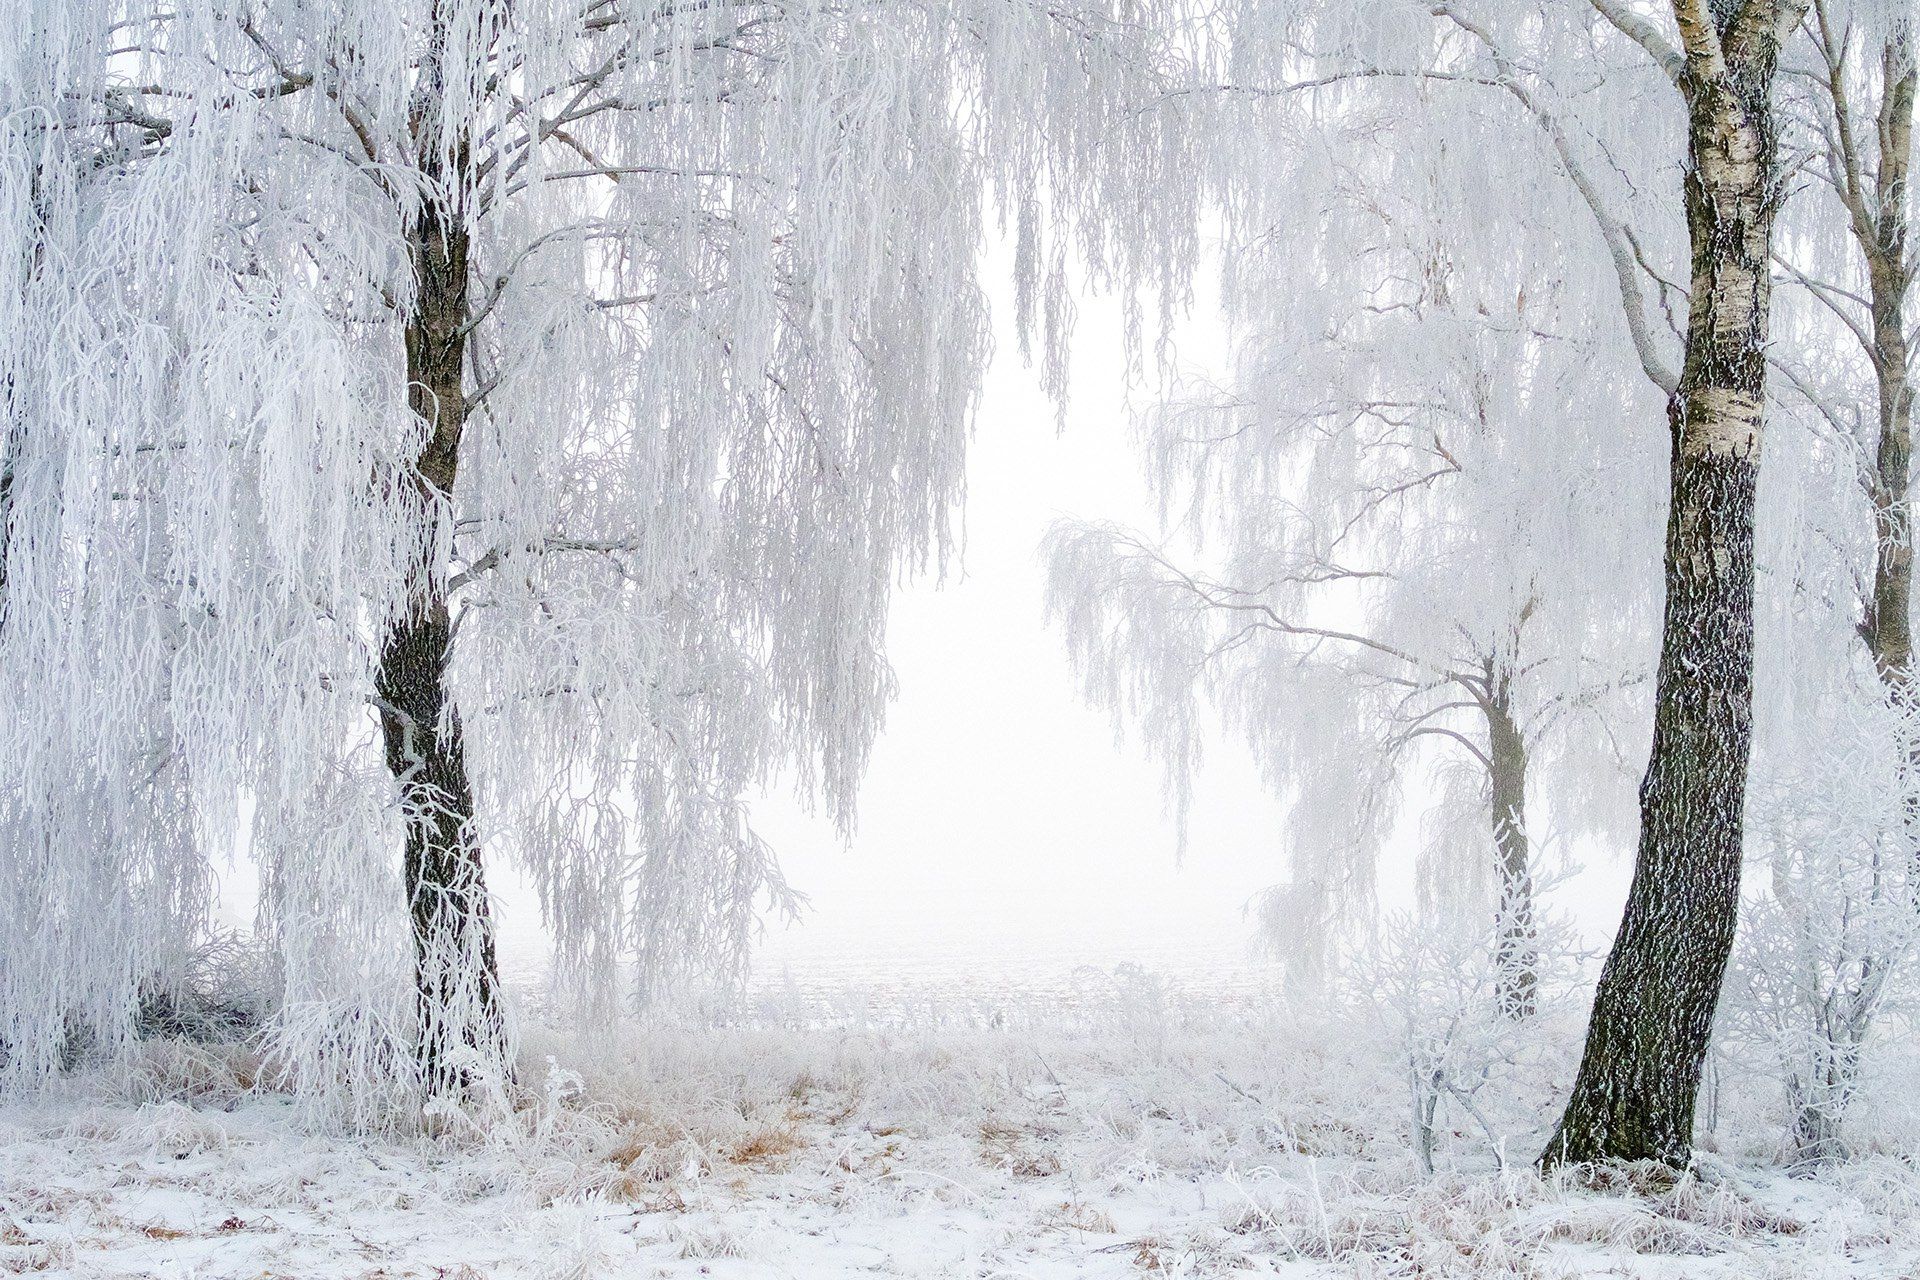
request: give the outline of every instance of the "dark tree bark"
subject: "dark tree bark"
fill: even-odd
[[[403,868],[414,942],[421,1070],[430,1092],[454,1091],[465,1082],[455,1054],[470,1049],[497,1064],[505,1051],[493,932],[459,713],[447,685],[454,636],[445,575],[436,558],[435,525],[452,503],[468,406],[464,386],[467,329],[470,319],[468,230],[444,192],[464,184],[468,155],[463,145],[443,163],[433,99],[432,65],[422,71],[426,110],[416,113],[416,140],[428,194],[409,238],[417,295],[405,332],[409,404],[427,430],[411,476],[420,528],[408,581],[409,608],[385,636],[376,677],[386,758],[400,792],[405,824]]]
[[[1502,1009],[1513,1018],[1531,1018],[1537,1006],[1538,946],[1534,918],[1534,893],[1526,812],[1528,754],[1524,735],[1513,714],[1508,680],[1503,676],[1491,685],[1493,692],[1486,709],[1489,739],[1488,767],[1491,798],[1492,837],[1501,897],[1496,953],[1497,995]]]
[[[7,615],[9,553],[12,537],[15,476],[19,455],[24,446],[24,431],[19,423],[13,422],[5,441],[0,443],[0,486],[0,627],[4,627]],[[13,415],[13,406],[8,404],[9,420]],[[11,399],[11,387],[6,398]]]
[[[1687,52],[1679,80],[1688,108],[1688,160],[1683,196],[1693,255],[1685,361],[1670,405],[1671,493],[1665,552],[1666,601],[1652,752],[1641,790],[1642,821],[1636,863],[1622,924],[1601,976],[1580,1069],[1565,1113],[1541,1160],[1546,1163],[1650,1159],[1681,1166],[1691,1158],[1695,1102],[1709,1033],[1736,927],[1751,724],[1754,504],[1764,417],[1772,229],[1779,195],[1772,97],[1779,44],[1805,14],[1804,0],[1674,0]]]
[[[1866,259],[1871,317],[1871,357],[1876,373],[1878,441],[1870,488],[1876,518],[1877,566],[1861,632],[1890,696],[1909,704],[1916,697],[1911,614],[1913,563],[1911,515],[1912,392],[1909,373],[1909,342],[1903,314],[1915,270],[1909,259],[1906,192],[1911,166],[1916,80],[1905,29],[1898,30],[1882,51],[1883,95],[1877,132],[1879,155],[1872,202],[1865,201],[1850,125],[1844,135],[1847,198],[1855,236]],[[1829,61],[1835,119],[1845,122],[1849,106],[1839,64]],[[1821,23],[1830,57],[1835,53],[1823,6]]]

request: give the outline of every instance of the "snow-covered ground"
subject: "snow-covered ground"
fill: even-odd
[[[0,1271],[91,1277],[819,1277],[1431,1276],[1890,1277],[1920,1274],[1920,1172],[1895,1155],[1869,1155],[1811,1177],[1790,1177],[1772,1164],[1773,1128],[1763,1099],[1724,1100],[1701,1177],[1620,1177],[1600,1188],[1541,1182],[1526,1166],[1570,1058],[1578,1023],[1551,1029],[1558,1048],[1513,1076],[1496,1123],[1520,1116],[1509,1169],[1464,1116],[1444,1131],[1437,1175],[1419,1176],[1409,1150],[1406,1090],[1390,1048],[1247,994],[1199,999],[1128,971],[1037,998],[908,1007],[893,996],[781,1005],[767,990],[727,1028],[663,1029],[593,1054],[529,1033],[526,1099],[476,1130],[454,1119],[438,1137],[345,1138],[303,1121],[285,1099],[250,1091],[249,1056],[155,1046],[142,1072],[89,1086],[91,1099],[45,1100],[0,1111]],[[546,1058],[603,1063],[579,1081]]]

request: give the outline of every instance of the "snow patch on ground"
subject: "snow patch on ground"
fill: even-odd
[[[1506,1168],[1471,1124],[1449,1129],[1441,1173],[1421,1178],[1409,1156],[1404,1089],[1390,1052],[1319,1047],[1352,1042],[1272,1021],[1225,1018],[1199,1024],[1165,1013],[1126,1021],[896,1027],[750,1027],[657,1031],[618,1051],[602,1049],[582,1080],[547,1064],[558,1043],[531,1046],[529,1101],[485,1130],[381,1139],[315,1132],[285,1099],[250,1091],[247,1055],[157,1049],[145,1075],[83,1103],[46,1101],[0,1109],[0,1271],[81,1277],[310,1278],[877,1277],[1410,1276],[1457,1277],[1887,1277],[1920,1274],[1920,1177],[1905,1159],[1876,1154],[1800,1179],[1772,1167],[1758,1141],[1729,1145],[1680,1183],[1626,1171],[1595,1187],[1543,1181],[1526,1168],[1535,1135],[1517,1136]],[[1543,1118],[1560,1083],[1550,1070],[1514,1086]]]

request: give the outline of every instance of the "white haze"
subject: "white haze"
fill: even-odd
[[[1163,771],[1133,742],[1116,742],[1108,717],[1083,704],[1058,631],[1043,626],[1040,539],[1064,515],[1152,527],[1154,515],[1132,438],[1132,414],[1148,397],[1125,386],[1118,307],[1100,297],[1083,298],[1064,430],[1007,325],[1012,301],[1000,290],[993,299],[997,351],[986,378],[980,428],[969,451],[965,560],[947,580],[914,581],[895,597],[888,649],[900,685],[860,795],[860,823],[851,844],[780,792],[761,797],[755,822],[777,851],[789,881],[811,901],[797,922],[769,921],[755,958],[756,980],[840,983],[934,980],[1057,981],[1073,968],[1135,962],[1172,979],[1254,969],[1270,974],[1248,905],[1258,893],[1286,877],[1281,805],[1266,792],[1246,750],[1215,731],[1195,796],[1184,856],[1161,793]],[[1593,946],[1604,947],[1617,923],[1631,867],[1627,849],[1588,843],[1576,851],[1582,870],[1553,895]],[[1381,907],[1409,908],[1419,815],[1431,798],[1416,784],[1380,872]],[[1178,340],[1183,364],[1216,369],[1225,356],[1209,283]],[[539,928],[530,906],[506,921],[508,951],[516,951],[512,933]],[[989,264],[985,278],[1003,280],[1006,272]]]

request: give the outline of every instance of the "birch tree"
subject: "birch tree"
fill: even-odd
[[[1912,14],[1897,4],[1813,0],[1805,47],[1788,49],[1787,58],[1797,76],[1811,161],[1804,168],[1814,181],[1805,212],[1788,216],[1797,237],[1777,254],[1785,274],[1837,328],[1810,332],[1799,346],[1810,357],[1795,370],[1794,387],[1844,440],[1854,441],[1864,455],[1859,477],[1873,511],[1876,551],[1870,584],[1862,592],[1859,633],[1891,697],[1907,703],[1913,699],[1912,560],[1910,525],[1912,383],[1911,379],[1912,317],[1907,304],[1916,267],[1909,246],[1916,72]],[[1866,364],[1872,414],[1849,422],[1851,396],[1823,394],[1808,364],[1821,339],[1855,345]]]
[[[1636,871],[1622,925],[1601,980],[1585,1056],[1566,1114],[1544,1158],[1550,1162],[1621,1158],[1688,1159],[1700,1066],[1736,922],[1742,849],[1742,817],[1751,734],[1754,498],[1765,405],[1774,221],[1783,195],[1774,107],[1781,49],[1807,10],[1803,0],[1673,0],[1671,20],[1616,0],[1545,0],[1520,6],[1454,0],[1417,5],[1384,1],[1373,5],[1249,4],[1226,12],[1232,47],[1219,82],[1193,86],[1194,94],[1288,104],[1404,80],[1436,93],[1493,94],[1548,143],[1588,215],[1578,231],[1598,241],[1610,266],[1621,319],[1644,377],[1666,402],[1670,444],[1663,639],[1656,683],[1653,745],[1643,786]]]
[[[1629,516],[1654,505],[1635,468],[1595,463],[1636,388],[1606,371],[1632,368],[1616,325],[1601,322],[1552,220],[1515,210],[1491,193],[1550,184],[1551,153],[1514,129],[1503,103],[1433,102],[1418,86],[1402,85],[1342,104],[1336,125],[1236,120],[1252,151],[1289,155],[1241,195],[1227,296],[1239,337],[1228,387],[1190,392],[1152,417],[1143,442],[1162,509],[1175,517],[1171,542],[1104,525],[1065,526],[1051,537],[1050,611],[1061,621],[1090,699],[1143,732],[1166,762],[1177,803],[1198,760],[1211,708],[1255,747],[1272,790],[1289,800],[1290,885],[1270,896],[1269,924],[1296,953],[1318,954],[1372,897],[1376,864],[1402,813],[1403,777],[1416,764],[1457,762],[1436,803],[1453,816],[1421,875],[1432,907],[1481,909],[1495,941],[1498,1001],[1521,1017],[1535,1004],[1534,808],[1529,791],[1545,791],[1568,826],[1595,817],[1620,753],[1612,731],[1636,685],[1636,598],[1620,567],[1653,557]],[[1464,850],[1447,840],[1470,815],[1476,831]],[[1471,173],[1450,162],[1450,151],[1481,157]],[[1286,232],[1313,226],[1311,245]]]
[[[1668,72],[1688,111],[1684,204],[1692,253],[1685,355],[1669,408],[1672,450],[1665,578],[1666,602],[1652,751],[1643,788],[1640,842],[1623,922],[1601,977],[1585,1052],[1566,1112],[1544,1155],[1549,1162],[1650,1158],[1680,1164],[1690,1159],[1695,1096],[1715,1005],[1733,939],[1739,894],[1746,774],[1751,741],[1754,509],[1766,399],[1773,223],[1781,197],[1774,98],[1781,49],[1806,12],[1804,0],[1745,0],[1737,5],[1674,0],[1679,48],[1627,15],[1608,14]]]
[[[383,1079],[409,1039],[431,1091],[495,1069],[506,1050],[482,851],[515,854],[533,874],[568,967],[605,1000],[621,964],[654,982],[682,965],[731,961],[758,906],[785,891],[745,812],[751,789],[784,773],[844,823],[891,684],[880,648],[890,582],[943,556],[986,339],[974,268],[986,179],[1000,177],[1037,265],[1041,204],[1132,177],[1129,147],[1097,154],[1114,102],[1138,101],[1151,66],[1149,34],[1095,7],[887,5],[341,3],[193,5],[80,14],[70,130],[127,148],[74,226],[88,286],[20,334],[22,351],[52,338],[61,378],[86,394],[45,421],[67,488],[85,492],[52,543],[101,604],[80,616],[43,597],[31,606],[67,620],[60,644],[103,663],[86,696],[39,679],[22,684],[23,714],[90,712],[94,736],[129,727],[106,671],[123,664],[159,691],[137,717],[183,774],[199,848],[249,844],[266,869],[265,914],[288,971],[277,1058],[318,1086]],[[122,534],[157,563],[71,565],[72,547]],[[28,1039],[54,1036],[62,983],[37,963]],[[413,1013],[392,1006],[396,938],[410,938]],[[1032,266],[1025,293],[1057,317],[1057,279]],[[123,368],[99,363],[137,334],[165,337]],[[95,771],[118,797],[135,793],[139,772],[102,763]],[[156,604],[145,628],[128,626],[136,597]]]

